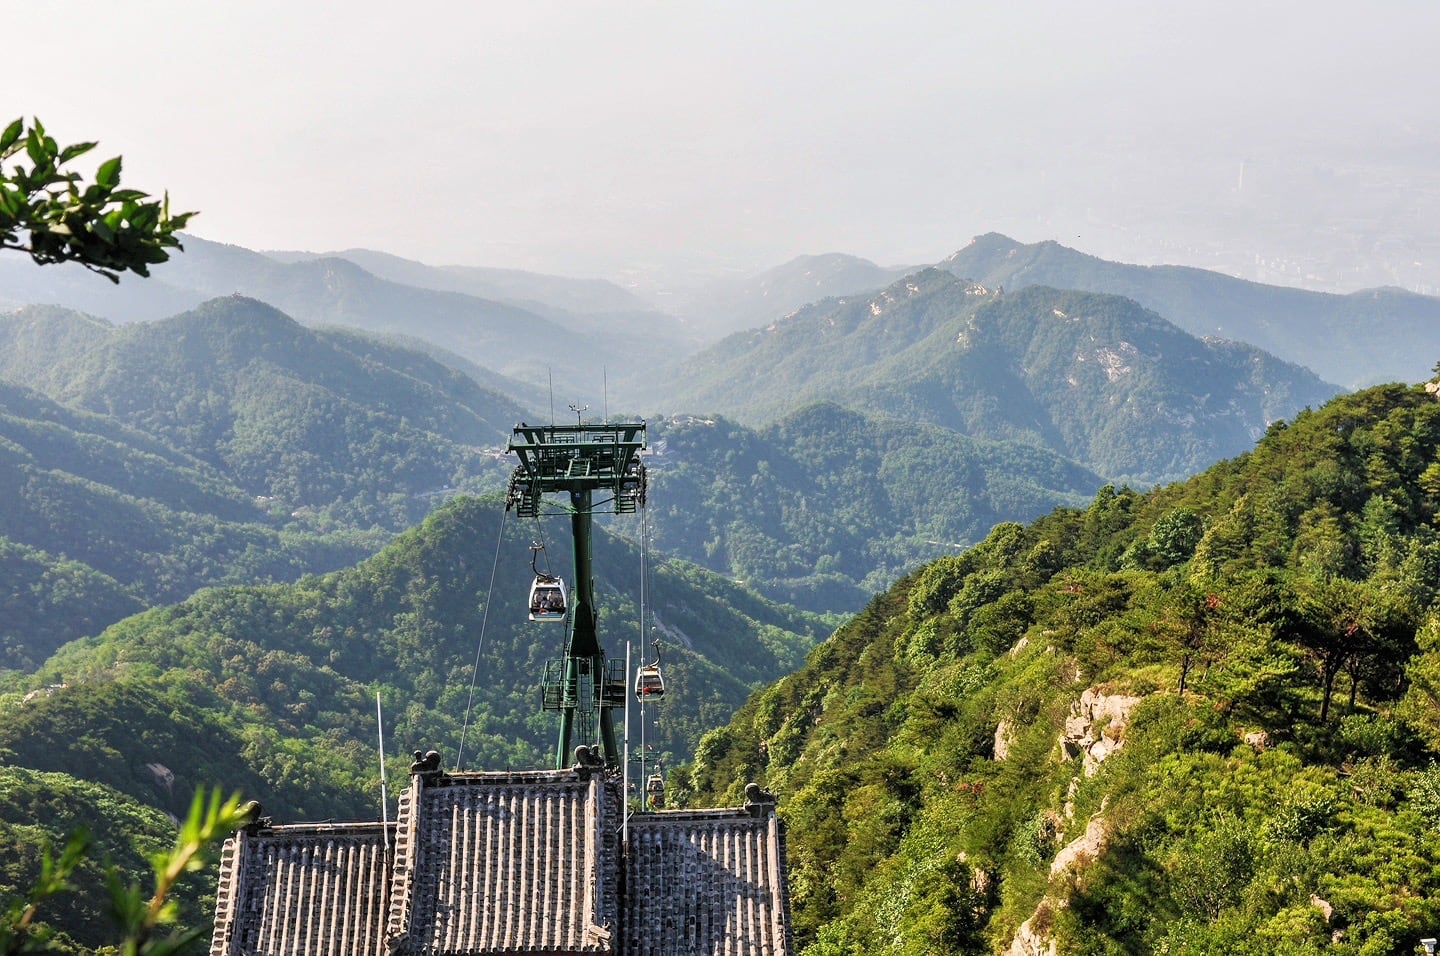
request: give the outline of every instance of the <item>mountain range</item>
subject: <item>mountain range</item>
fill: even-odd
[[[1021,938],[1114,949],[1344,944],[1376,951],[1440,913],[1429,881],[1357,863],[1366,839],[1391,861],[1424,814],[1435,728],[1425,621],[1435,597],[1436,402],[1422,389],[1393,385],[1331,400],[1340,387],[1386,375],[1387,347],[1427,366],[1424,297],[1299,297],[1201,272],[1118,266],[990,235],[935,267],[891,269],[837,255],[795,262],[666,316],[618,286],[497,270],[438,268],[366,251],[262,254],[198,240],[153,282],[79,293],[74,274],[0,260],[5,301],[20,307],[0,317],[0,567],[0,837],[20,850],[0,861],[0,895],[33,881],[40,844],[78,814],[135,833],[135,845],[155,846],[195,785],[210,781],[260,794],[281,817],[374,815],[374,697],[385,709],[391,760],[434,745],[467,767],[547,764],[554,727],[534,706],[537,668],[555,652],[556,634],[523,619],[531,542],[565,538],[563,529],[509,520],[498,492],[511,465],[500,452],[514,422],[555,420],[555,398],[596,420],[648,408],[650,507],[596,530],[597,586],[607,635],[661,636],[672,690],[656,732],[674,799],[729,800],[749,777],[781,790],[793,826],[797,928],[818,953],[872,951],[887,939],[915,952],[995,948]],[[1094,698],[1145,697],[1131,736],[1098,716],[1083,750],[1105,740],[1132,748],[1100,776],[1056,739]],[[1169,804],[1160,764],[1202,794],[1235,787],[1225,761],[1257,782],[1213,811]],[[1327,335],[1356,357],[1320,376],[1293,359],[1328,351]],[[1092,820],[1105,839],[1073,851],[1099,866],[1049,869]],[[82,900],[62,919],[80,928],[78,953],[103,915]],[[1208,879],[1247,858],[1256,894]],[[61,306],[36,306],[41,279]]]
[[[153,279],[112,286],[80,268],[37,269],[19,258],[0,259],[0,308],[52,303],[118,322],[163,318],[233,291],[268,302],[306,324],[340,324],[431,341],[492,374],[517,378],[544,400],[558,383],[563,399],[633,408],[629,387],[643,395],[648,375],[631,370],[666,367],[733,331],[763,327],[822,299],[871,294],[926,266],[885,266],[841,253],[800,257],[755,276],[737,276],[646,295],[603,280],[564,278],[510,270],[428,265],[371,250],[353,249],[328,253],[274,252],[266,254],[188,236],[185,253],[156,268]],[[981,236],[934,266],[994,290],[1038,285],[1128,297],[1197,337],[1221,337],[1254,346],[1349,389],[1389,380],[1417,381],[1428,374],[1437,345],[1440,299],[1389,289],[1367,289],[1340,296],[1260,284],[1197,268],[1110,263],[1052,242],[1025,244],[994,233]]]
[[[675,375],[656,387],[691,408],[714,410],[752,422],[769,420],[801,402],[825,400],[903,420],[935,424],[974,437],[1025,442],[1054,451],[1114,480],[1149,482],[1175,479],[1250,446],[1271,422],[1327,400],[1338,390],[1308,371],[1241,344],[1196,339],[1158,316],[1121,297],[1033,287],[1007,294],[929,268],[871,294],[821,300],[756,331],[738,333],[688,359]]]
[[[1393,288],[1366,289],[1342,295],[1266,285],[1191,267],[1130,265],[1098,259],[1051,241],[1026,245],[994,233],[978,237],[938,266],[989,286],[1012,290],[1034,285],[1106,293],[1130,298],[1196,336],[1222,337],[1254,346],[1287,361],[1308,368],[1325,380],[1351,389],[1389,381],[1416,382],[1427,378],[1440,355],[1440,299]]]
[[[671,354],[693,348],[691,335],[672,317],[638,308],[614,310],[609,307],[631,301],[624,291],[607,283],[587,283],[522,273],[504,273],[509,299],[487,299],[459,289],[491,289],[497,283],[470,281],[467,270],[456,272],[376,255],[358,256],[387,274],[403,276],[413,285],[387,279],[346,258],[282,256],[287,262],[254,251],[186,236],[186,251],[154,269],[154,279],[101,289],[83,269],[34,270],[26,263],[0,259],[0,304],[55,304],[121,323],[164,318],[218,296],[238,294],[266,302],[308,326],[339,325],[371,332],[428,341],[491,373],[525,381],[542,396],[548,383],[558,384],[566,398],[580,396],[598,408],[606,399],[605,369],[625,370],[665,360]],[[595,303],[592,312],[571,309],[575,302]]]

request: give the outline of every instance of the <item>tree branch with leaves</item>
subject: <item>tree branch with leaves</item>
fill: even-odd
[[[223,799],[218,788],[208,792],[203,787],[195,794],[188,816],[180,825],[173,848],[150,856],[155,879],[153,893],[147,896],[138,884],[125,884],[114,864],[105,864],[111,895],[111,909],[121,940],[116,951],[122,956],[174,956],[185,951],[203,935],[203,928],[175,928],[178,912],[171,894],[179,880],[187,873],[204,868],[216,846],[238,827],[253,822],[253,805],[242,803],[238,795]],[[13,901],[0,912],[0,956],[51,951],[49,928],[34,921],[47,900],[72,888],[69,878],[90,851],[90,839],[84,831],[75,832],[57,859],[47,853],[41,858],[42,874],[24,898]]]
[[[155,201],[146,193],[120,186],[121,156],[101,162],[91,181],[65,167],[97,146],[93,141],[61,147],[37,118],[27,127],[22,118],[11,122],[0,135],[0,248],[26,252],[40,265],[73,261],[116,282],[126,270],[147,277],[151,266],[168,260],[171,249],[183,249],[177,234],[195,213],[170,213],[168,194]]]

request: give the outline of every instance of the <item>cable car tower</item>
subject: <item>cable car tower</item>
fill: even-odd
[[[570,514],[574,563],[565,616],[566,634],[563,657],[546,662],[542,682],[542,708],[562,714],[556,750],[556,769],[565,769],[572,762],[572,743],[578,734],[581,743],[599,743],[607,768],[621,768],[612,710],[626,707],[627,683],[624,659],[608,661],[599,640],[592,568],[592,515],[632,513],[645,505],[646,473],[639,454],[644,448],[644,422],[616,424],[516,426],[507,448],[521,460],[510,479],[505,508],[514,507],[519,517],[539,517],[546,503],[556,508],[547,514]],[[557,501],[545,498],[549,495],[567,496]]]

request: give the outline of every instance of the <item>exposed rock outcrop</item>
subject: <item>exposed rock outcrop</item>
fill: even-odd
[[[1122,748],[1131,711],[1144,697],[1118,694],[1105,694],[1093,687],[1085,690],[1078,701],[1073,704],[1059,743],[1062,759],[1069,759],[1084,754],[1083,773],[1091,777],[1103,761]]]
[[[1003,761],[1007,758],[1011,743],[1014,737],[1015,729],[1012,723],[1006,719],[1002,719],[997,725],[994,736],[993,749],[993,759],[997,761]]]
[[[1004,952],[1003,956],[1057,956],[1057,948],[1056,941],[1040,930],[1050,921],[1057,902],[1047,898],[1038,905],[1036,913],[1021,925],[1010,945]]]
[[[1104,849],[1108,835],[1104,822],[1098,815],[1089,821],[1084,834],[1060,849],[1051,864],[1050,871],[1052,876],[1057,875],[1073,865],[1083,865],[1096,858]]]

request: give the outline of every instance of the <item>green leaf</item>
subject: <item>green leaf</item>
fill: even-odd
[[[18,118],[9,125],[0,136],[0,155],[5,155],[18,141],[23,130],[23,118]]]
[[[89,151],[98,144],[94,142],[86,142],[84,143],[78,143],[64,148],[60,153],[58,164],[64,164]]]
[[[118,185],[122,159],[119,155],[101,164],[95,175],[95,183],[111,190]]]
[[[45,141],[43,135],[36,129],[32,129],[26,138],[26,152],[37,172],[49,168],[49,158],[45,151]]]

